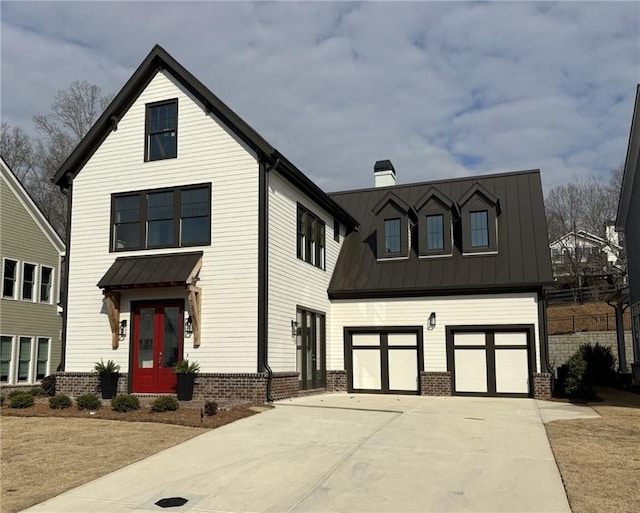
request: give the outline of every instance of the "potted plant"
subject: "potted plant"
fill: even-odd
[[[189,360],[183,359],[183,360],[175,364],[173,368],[177,378],[177,399],[183,401],[192,401],[195,379],[200,370],[200,365],[196,362],[189,362]]]
[[[95,362],[94,371],[99,374],[101,393],[102,399],[110,399],[116,396],[117,392],[117,386],[120,368],[113,360],[108,360],[105,364],[101,358],[101,362]]]

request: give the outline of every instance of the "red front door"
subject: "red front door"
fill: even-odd
[[[183,349],[183,307],[181,303],[147,303],[136,305],[134,310],[133,347],[133,393],[174,393],[176,389],[176,377],[173,371],[173,365],[182,359]]]

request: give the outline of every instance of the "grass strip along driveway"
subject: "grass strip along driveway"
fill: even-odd
[[[573,513],[620,513],[625,512],[634,513],[640,511],[640,488],[638,484],[640,473],[640,395],[613,389],[603,388],[597,392],[604,401],[589,403],[602,417],[598,419],[562,420],[546,424],[547,434],[564,483],[571,508]]]

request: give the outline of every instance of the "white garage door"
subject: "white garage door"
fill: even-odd
[[[452,330],[448,337],[449,367],[453,375],[454,393],[461,395],[518,396],[529,396],[531,371],[530,347],[532,336],[532,329],[510,330],[506,326],[489,330],[485,329],[476,331],[468,329],[461,331]]]
[[[391,329],[371,331],[365,331],[361,328],[353,331],[348,330],[345,342],[347,351],[349,376],[349,391],[356,392],[399,393],[406,393],[415,394],[419,392],[419,370],[422,364],[421,351],[421,329],[415,328],[405,331],[395,332]]]

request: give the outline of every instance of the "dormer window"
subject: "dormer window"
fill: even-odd
[[[178,100],[172,100],[149,104],[146,107],[146,136],[145,161],[151,161],[173,158],[177,158],[177,112]]]
[[[415,207],[418,217],[418,240],[417,248],[419,256],[423,258],[448,256],[452,255],[452,239],[453,235],[452,226],[455,205],[447,196],[434,187],[430,187]]]
[[[373,209],[374,214],[377,216],[377,229],[376,240],[377,260],[394,259],[401,259],[408,258],[410,243],[410,239],[409,216],[414,214],[412,208],[391,191],[383,197]]]
[[[477,182],[464,194],[459,203],[461,214],[462,247],[463,255],[498,253],[498,218],[500,211],[499,198],[491,191]]]

